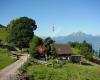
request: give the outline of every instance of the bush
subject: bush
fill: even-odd
[[[76,42],[69,42],[69,43],[73,48],[78,49],[79,49],[79,52],[78,53],[84,56],[85,56],[86,59],[90,60],[94,54],[93,55],[94,51],[91,44],[86,42],[85,39],[82,43]]]
[[[67,63],[66,62],[65,60],[58,60],[58,61],[54,59],[53,60],[49,60],[48,63],[47,67],[48,65],[48,67],[59,68],[64,67],[62,66]]]
[[[91,60],[93,62],[97,64],[100,64],[100,59],[98,58],[93,57]]]
[[[22,68],[19,68],[19,72],[22,73],[22,72],[27,70],[28,67],[32,65],[31,61],[28,61],[24,63],[25,64],[20,67]]]
[[[43,44],[43,43],[42,39],[36,36],[35,35],[30,43],[29,52],[33,58],[34,57],[38,54],[35,54],[38,52],[36,50],[39,45],[42,44]]]

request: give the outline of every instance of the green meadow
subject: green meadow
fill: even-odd
[[[15,61],[15,60],[11,54],[7,49],[1,49],[0,47],[0,69],[1,69],[7,66]]]
[[[72,49],[72,53],[75,55],[79,55],[80,51],[79,49],[75,48],[70,48]]]
[[[2,40],[2,42],[5,42],[7,35],[7,30],[4,28],[0,28],[0,40]]]
[[[32,80],[100,80],[100,67],[98,67],[87,65],[88,66],[83,65],[68,63],[67,63],[61,68],[56,68],[48,67],[44,65],[38,64],[34,64],[27,68],[28,73],[33,76]]]

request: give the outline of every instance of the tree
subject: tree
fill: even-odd
[[[94,52],[91,44],[90,44],[85,41],[84,40],[81,46],[81,54],[85,56],[86,58],[87,59],[89,60],[93,57],[94,53],[93,55]]]
[[[50,45],[51,47],[51,54],[53,57],[54,59],[56,56],[56,47],[54,42]]]
[[[94,51],[91,44],[86,42],[85,39],[82,43],[76,42],[69,42],[70,45],[74,48],[76,48],[80,50],[80,52],[79,53],[84,56],[85,56],[86,59],[91,59],[94,54],[93,55]]]
[[[100,49],[99,51],[99,59],[100,57]]]
[[[47,37],[44,42],[45,42],[45,45],[49,45],[55,41],[53,40],[49,37]]]
[[[21,50],[23,49],[21,48],[25,48],[29,47],[29,43],[32,38],[34,34],[33,31],[36,30],[37,26],[35,20],[32,19],[27,17],[20,17],[20,18],[13,20],[7,25],[8,31],[9,33],[7,41],[10,43],[14,44],[13,45],[17,47]]]
[[[37,50],[36,50],[39,45],[43,44],[43,40],[40,38],[36,36],[35,35],[32,39],[31,43],[30,41],[29,53],[33,56],[31,57],[35,57],[37,54]]]
[[[55,56],[55,52],[56,54],[55,50],[56,52],[54,44],[54,40],[51,40],[53,39],[49,37],[45,39],[44,42],[46,49],[46,56],[49,57],[51,55]]]
[[[82,44],[76,41],[74,42],[68,42],[68,43],[71,47],[80,49],[81,45]]]

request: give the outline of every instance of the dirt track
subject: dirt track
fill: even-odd
[[[12,64],[1,70],[0,71],[0,80],[12,80],[14,79],[10,79],[11,75],[16,75],[16,73],[19,67],[20,69],[21,65],[25,64],[23,63],[26,62],[29,56],[28,54],[23,54],[23,56],[21,56],[19,60],[18,60]]]

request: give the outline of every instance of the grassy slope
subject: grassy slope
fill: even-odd
[[[0,41],[1,39],[4,43],[5,42],[7,34],[7,32],[5,28],[0,28]]]
[[[15,61],[11,56],[10,52],[6,49],[1,49],[0,47],[0,69],[4,68],[5,67]]]
[[[73,53],[73,54],[78,55],[80,52],[80,50],[76,48],[71,48]]]
[[[28,70],[29,74],[34,74],[34,76],[35,80],[100,80],[100,67],[90,66],[86,66],[75,64],[69,63],[65,65],[64,64],[63,68],[59,68],[55,69],[53,68],[47,67],[44,65],[39,65],[33,64],[32,66],[28,67]]]

